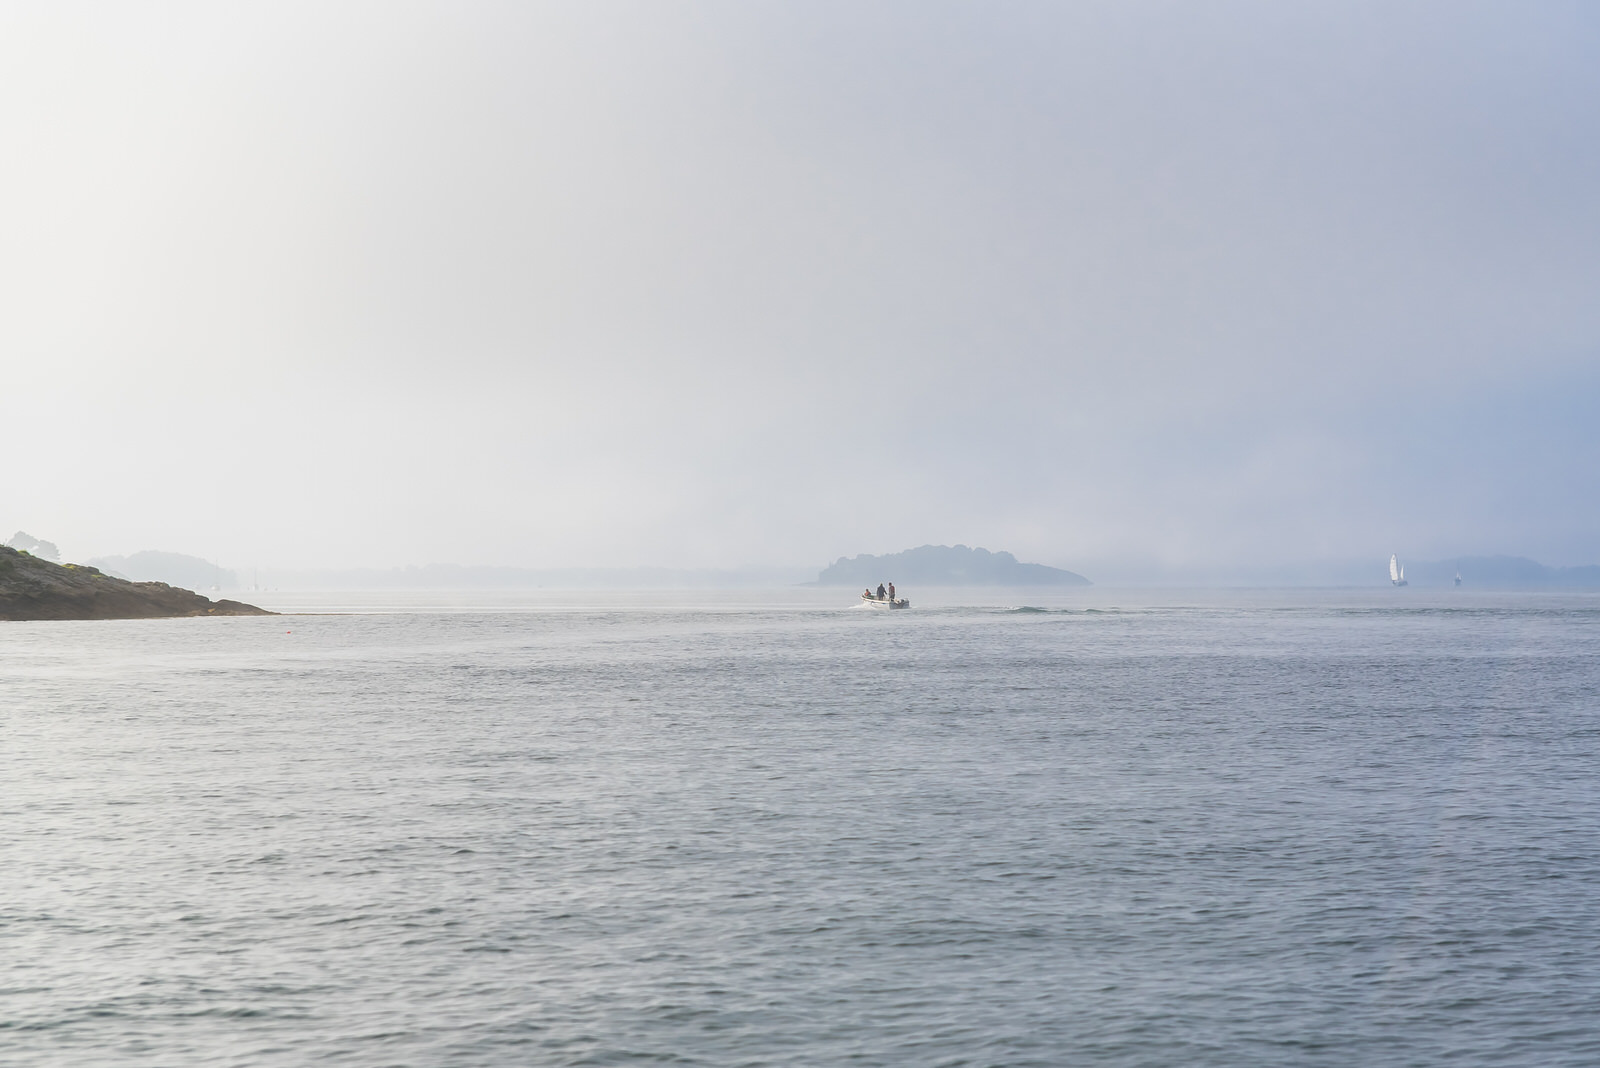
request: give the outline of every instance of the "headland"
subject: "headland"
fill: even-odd
[[[213,601],[198,593],[159,582],[135,582],[107,576],[93,566],[54,563],[9,547],[0,546],[0,621],[170,618],[177,617],[270,615],[275,614],[255,606],[231,600]]]

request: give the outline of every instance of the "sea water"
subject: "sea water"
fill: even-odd
[[[270,606],[316,612],[272,617],[0,625],[0,1065],[73,1065],[1595,1065],[1600,1047],[1600,597],[1412,590],[1134,593],[1091,590],[1061,594],[906,590],[917,607],[893,613],[854,606],[852,590],[755,594],[259,595]]]

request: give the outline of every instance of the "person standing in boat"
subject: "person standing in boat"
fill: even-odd
[[[876,597],[879,601],[885,599],[886,595],[886,591],[884,586],[881,582],[877,590]]]
[[[895,599],[895,588],[892,582],[888,584],[888,598],[892,603]]]

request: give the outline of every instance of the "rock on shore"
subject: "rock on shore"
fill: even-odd
[[[231,600],[213,601],[195,592],[159,582],[133,582],[108,576],[91,566],[71,564],[59,565],[5,546],[0,546],[0,620],[62,620],[160,618],[206,616],[275,615],[258,607]]]

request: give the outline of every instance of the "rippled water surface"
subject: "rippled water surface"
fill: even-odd
[[[0,625],[0,1065],[621,1065],[1595,1065],[1600,1053],[1600,598],[1413,591],[1135,594],[1092,591],[1061,596],[952,594],[899,614],[836,606],[849,592],[451,599],[277,599],[326,614],[265,618]]]

